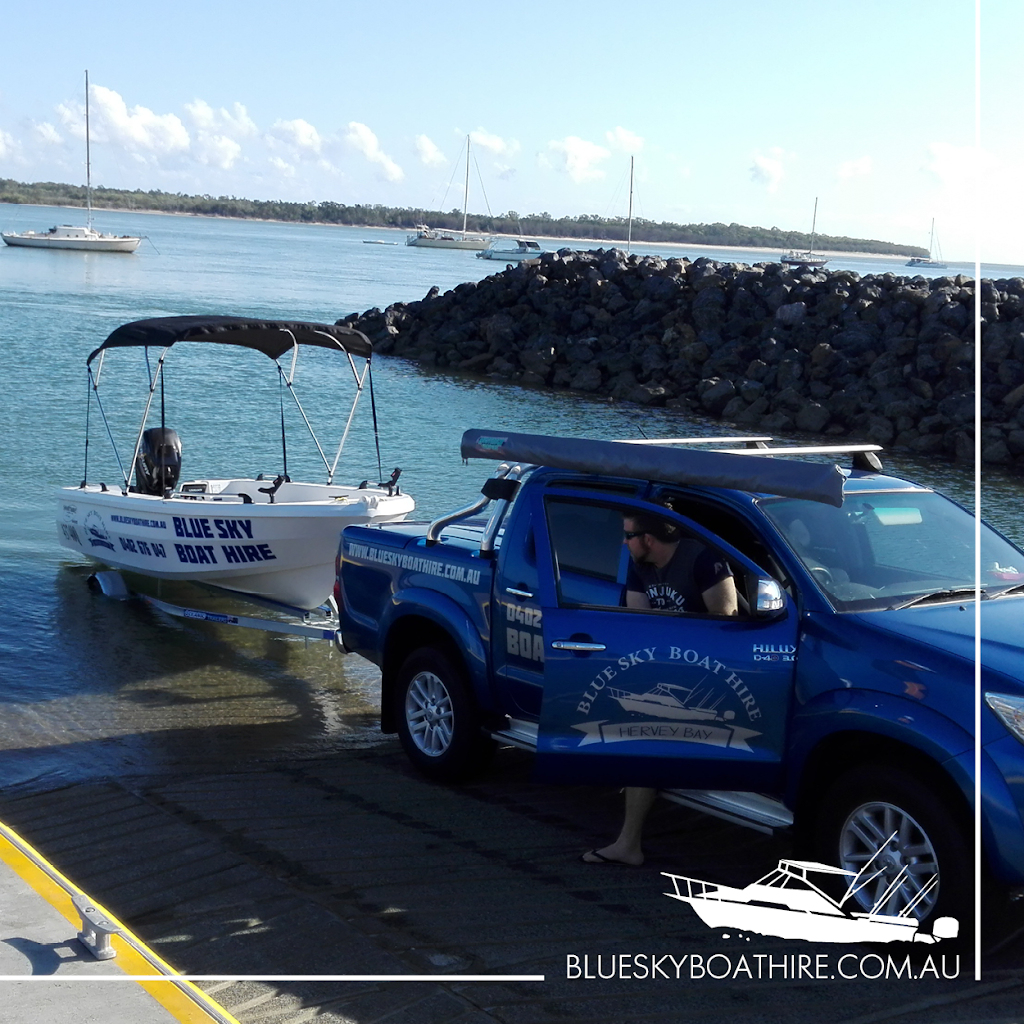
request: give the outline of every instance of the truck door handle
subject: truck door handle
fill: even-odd
[[[598,643],[580,641],[576,640],[555,640],[551,642],[552,649],[585,652],[597,652],[606,650],[606,645]]]
[[[533,593],[523,590],[510,587],[506,587],[505,592],[516,597],[526,599],[530,599],[534,597]]]

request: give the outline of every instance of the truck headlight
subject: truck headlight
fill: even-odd
[[[1020,741],[1024,743],[1024,697],[995,693],[985,693],[985,701],[1012,734]]]

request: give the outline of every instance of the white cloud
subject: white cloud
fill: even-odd
[[[203,100],[199,99],[185,106],[196,128],[193,150],[200,163],[226,170],[231,169],[242,155],[242,146],[239,140],[257,135],[257,127],[242,104],[236,102],[231,112],[223,108],[216,110]]]
[[[15,139],[9,134],[0,129],[0,159],[12,159],[17,145]]]
[[[469,133],[473,145],[486,150],[497,156],[502,155],[510,156],[519,151],[520,146],[517,140],[506,140],[483,129],[479,128]]]
[[[613,131],[606,132],[606,138],[612,149],[634,155],[642,150],[644,143],[644,139],[632,132],[618,125]]]
[[[777,147],[773,147],[767,154],[755,154],[750,170],[751,180],[765,187],[768,192],[775,192],[784,176],[784,151]]]
[[[319,155],[323,144],[323,140],[315,127],[302,118],[291,120],[278,120],[272,127],[269,134],[270,142],[281,141],[292,147],[304,156]]]
[[[873,170],[873,162],[870,156],[866,155],[856,159],[842,162],[838,169],[838,176],[840,180],[869,176]]]
[[[605,177],[605,172],[595,165],[611,156],[609,151],[603,147],[575,136],[569,136],[564,139],[550,141],[547,148],[557,156],[560,168],[565,170],[574,183],[579,184],[586,181]]]
[[[269,159],[271,166],[275,168],[282,177],[291,178],[295,176],[296,171],[295,167],[279,157],[274,156]]]
[[[447,163],[447,159],[432,140],[427,135],[416,135],[415,144],[420,161],[427,166],[439,166]]]
[[[54,145],[61,145],[64,140],[53,125],[48,122],[41,122],[33,126],[33,132],[37,139],[45,144]]]
[[[376,136],[367,125],[353,121],[348,123],[348,131],[345,137],[348,144],[362,154],[367,160],[380,166],[386,180],[394,182],[403,180],[405,176],[401,168],[386,154],[382,150]]]
[[[159,156],[188,150],[191,142],[189,134],[181,120],[174,114],[158,114],[147,108],[138,105],[129,109],[122,97],[114,91],[94,84],[90,86],[91,98],[91,124],[94,135],[103,140],[109,140],[119,143],[130,153],[137,156]],[[84,134],[84,120],[81,108],[61,105],[57,108],[62,120],[77,134]]]
[[[236,139],[255,136],[258,130],[256,125],[249,115],[244,105],[234,102],[231,112],[222,107],[217,111],[203,100],[199,99],[184,106],[198,130],[217,133]]]
[[[928,157],[925,170],[933,176],[943,188],[955,190],[962,189],[972,191],[977,187],[979,173],[987,173],[991,168],[993,161],[992,157],[984,153],[980,154],[972,147],[962,147],[944,143],[931,143],[928,148]]]

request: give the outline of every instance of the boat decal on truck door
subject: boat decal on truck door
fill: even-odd
[[[761,735],[760,731],[736,724],[737,710],[722,706],[737,700],[748,724],[762,719],[761,707],[740,675],[712,656],[693,649],[669,646],[642,648],[621,656],[594,676],[580,697],[575,709],[579,714],[599,716],[589,721],[571,723],[570,727],[584,734],[578,746],[641,740],[694,743],[746,751],[752,750],[747,741]],[[676,680],[685,666],[692,669],[686,683],[645,680],[643,685],[630,689],[609,684],[637,667],[655,666],[659,663],[671,669]],[[622,712],[647,718],[622,720]]]

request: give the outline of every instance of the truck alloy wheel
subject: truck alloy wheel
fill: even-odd
[[[924,923],[946,915],[957,917],[962,933],[970,924],[973,873],[965,823],[943,790],[893,765],[868,765],[842,775],[820,799],[815,828],[817,860],[862,876],[851,893],[849,876],[836,885],[858,911],[870,911],[887,916],[908,915]]]
[[[405,716],[412,741],[423,754],[432,757],[442,756],[451,745],[453,730],[453,716],[451,699],[442,679],[432,672],[422,669],[409,682],[405,697]]]
[[[938,858],[927,833],[905,809],[892,803],[876,801],[862,804],[852,810],[841,828],[839,836],[839,867],[855,873],[869,865],[866,875],[875,875],[873,881],[856,891],[853,897],[863,909],[891,916],[899,915],[912,901],[916,900],[912,914],[922,920],[936,907],[938,887],[934,886],[918,899],[918,894],[938,872]]]
[[[434,647],[423,647],[410,654],[398,672],[394,694],[398,732],[405,752],[417,769],[427,776],[443,781],[455,781],[469,777],[485,765],[494,748],[494,742],[482,733],[479,715],[463,674],[446,653]]]

